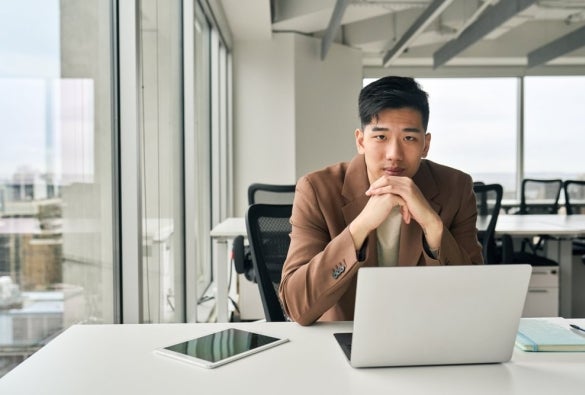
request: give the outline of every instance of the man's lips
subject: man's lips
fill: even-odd
[[[400,176],[404,174],[405,170],[404,168],[394,167],[396,168],[384,168],[384,173],[387,175],[396,176]]]

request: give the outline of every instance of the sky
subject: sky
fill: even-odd
[[[41,172],[46,171],[47,155],[47,123],[52,120],[48,116],[47,91],[48,81],[58,78],[60,73],[59,0],[0,0],[0,135],[3,142],[0,146],[0,180],[13,175],[17,170],[23,168],[34,169]]]

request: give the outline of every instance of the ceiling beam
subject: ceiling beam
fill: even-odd
[[[337,0],[328,26],[322,39],[321,46],[321,60],[324,60],[338,28],[340,27],[342,18],[348,5],[351,0]]]
[[[434,0],[414,22],[396,44],[383,55],[383,63],[384,67],[388,67],[392,61],[401,55],[418,35],[443,12],[443,10],[449,6],[454,0]]]
[[[582,47],[585,46],[585,26],[584,26],[576,30],[549,43],[528,53],[527,57],[528,59],[527,67],[531,68],[545,63],[560,56]]]
[[[537,0],[500,0],[497,4],[490,7],[471,25],[457,38],[448,42],[433,54],[433,66],[435,69],[443,65],[458,54],[473,44],[480,40],[486,35],[517,14],[533,4]]]

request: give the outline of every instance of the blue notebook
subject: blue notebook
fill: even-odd
[[[535,318],[523,318],[520,322],[515,344],[520,349],[526,351],[560,351],[564,352],[571,351],[585,351],[585,336],[575,332],[568,327],[568,323],[564,326],[562,321],[553,321],[545,319]]]

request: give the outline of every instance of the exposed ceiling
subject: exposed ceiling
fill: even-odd
[[[457,67],[514,67],[527,70],[553,66],[564,66],[585,76],[585,0],[244,0],[221,0],[235,40],[269,38],[272,32],[293,32],[322,38],[322,58],[326,58],[330,44],[334,42],[362,50],[364,67],[424,67],[437,71]],[[251,15],[252,3],[257,11]]]

